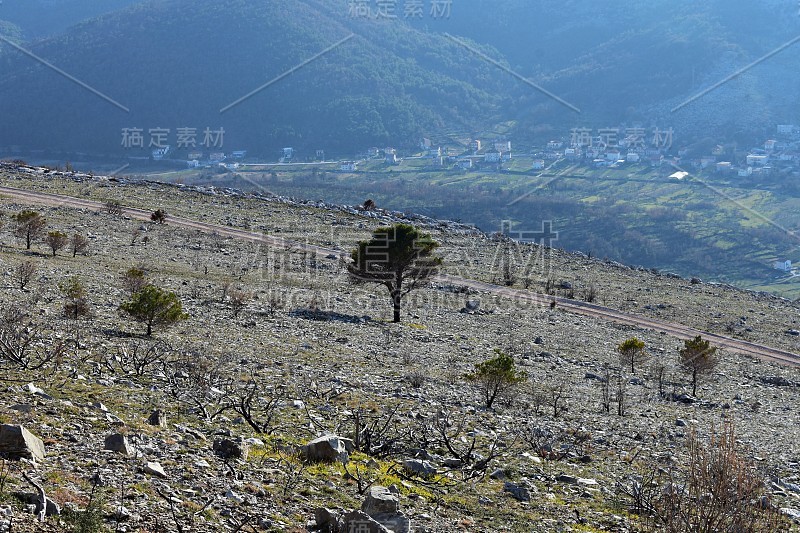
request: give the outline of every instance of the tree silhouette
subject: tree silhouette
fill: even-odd
[[[717,347],[711,347],[709,340],[703,340],[700,334],[693,339],[684,341],[684,348],[679,351],[680,361],[680,365],[686,372],[691,374],[692,382],[692,395],[696,396],[696,391],[698,379],[704,375],[709,373],[717,366],[718,362],[716,355]]]
[[[54,257],[56,256],[57,252],[67,246],[69,242],[69,237],[65,233],[58,231],[52,231],[47,234],[45,238],[45,242],[51,250]]]
[[[632,337],[619,344],[617,350],[620,356],[620,363],[625,366],[630,366],[631,373],[635,375],[635,363],[644,363],[647,359],[647,353],[645,350],[645,343],[637,338],[636,337]]]
[[[133,294],[130,300],[120,305],[120,310],[129,315],[135,320],[147,325],[147,336],[151,335],[153,326],[167,326],[189,317],[183,312],[181,302],[176,294],[148,284],[141,290]]]
[[[403,297],[439,271],[443,259],[434,255],[434,251],[438,248],[439,244],[431,239],[430,234],[423,234],[411,225],[405,224],[396,224],[389,227],[380,227],[373,231],[372,238],[368,241],[360,241],[351,254],[352,262],[346,266],[352,280],[357,283],[379,283],[387,287],[393,306],[394,315],[393,320],[397,324],[401,318],[401,306]]]
[[[498,395],[506,392],[517,384],[525,381],[528,377],[526,372],[516,369],[513,357],[499,350],[495,350],[495,358],[476,364],[473,372],[465,375],[466,379],[476,384],[484,397],[486,409],[491,408]]]
[[[32,241],[40,236],[44,232],[46,225],[46,220],[37,212],[29,210],[24,210],[12,216],[14,224],[14,235],[19,238],[24,238],[26,242],[26,249],[30,250]]]

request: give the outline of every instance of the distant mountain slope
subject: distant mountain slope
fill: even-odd
[[[225,145],[271,156],[283,146],[341,154],[384,144],[411,146],[422,136],[477,132],[503,124],[518,144],[543,140],[572,128],[629,125],[674,127],[680,144],[703,138],[752,142],[780,122],[799,122],[800,43],[790,46],[682,108],[683,103],[797,36],[798,7],[793,0],[709,0],[664,0],[593,3],[580,0],[478,0],[452,3],[450,17],[433,18],[428,1],[420,19],[404,17],[404,1],[396,2],[397,18],[353,17],[349,0],[228,0],[149,0],[77,25],[58,37],[32,44],[34,52],[131,111],[127,113],[8,46],[0,47],[0,113],[7,127],[0,129],[0,145],[119,154],[123,128],[168,128],[174,146],[178,127],[226,129]],[[52,5],[56,13],[71,5],[81,8],[63,21],[101,13],[86,0],[32,0],[32,6]],[[578,113],[514,76],[521,76],[579,108]],[[261,86],[263,90],[224,112],[220,111]],[[317,58],[318,54],[353,33],[354,37]],[[115,0],[103,7],[130,4],[131,0]],[[291,70],[291,74],[264,88],[264,84]],[[473,44],[492,60],[485,62],[473,48]]]
[[[11,127],[0,132],[0,146],[13,144],[101,152],[119,151],[122,128],[170,128],[173,139],[177,127],[226,128],[226,144],[255,152],[270,153],[285,145],[345,152],[386,143],[410,146],[424,133],[447,127],[472,128],[487,122],[500,108],[502,87],[495,77],[494,68],[444,37],[415,30],[402,23],[347,18],[347,4],[341,1],[339,10],[294,0],[280,2],[163,0],[145,3],[77,26],[64,36],[35,45],[34,52],[127,108],[130,114],[15,51],[0,57],[0,114]],[[291,69],[298,69],[221,114],[220,110]],[[353,38],[305,65],[311,58],[352,34]]]
[[[126,7],[142,0],[3,0],[0,4],[0,17],[18,26],[21,30],[21,37],[28,41],[53,36],[62,32],[71,26],[85,20]]]
[[[798,102],[800,42],[761,63],[674,114],[673,108],[796,37],[800,32],[797,1],[785,0],[754,2],[747,0],[670,0],[599,2],[576,0],[477,0],[454,6],[449,20],[422,19],[417,23],[437,30],[467,36],[479,43],[489,43],[505,56],[513,68],[581,109],[581,114],[574,113],[521,84],[514,84],[518,118],[525,118],[517,134],[539,130],[546,124],[601,127],[636,122],[679,127],[684,135],[727,135],[740,130],[773,127],[775,122],[799,120]]]

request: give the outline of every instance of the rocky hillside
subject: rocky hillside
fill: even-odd
[[[773,512],[771,530],[789,529],[800,512],[800,473],[796,418],[800,380],[796,370],[721,352],[717,368],[701,380],[694,396],[688,375],[678,367],[678,340],[665,335],[440,284],[411,293],[400,324],[388,323],[391,309],[385,289],[349,284],[337,257],[314,256],[295,245],[277,247],[225,237],[224,228],[242,228],[345,251],[377,226],[403,216],[210,189],[202,190],[4,167],[0,184],[167,212],[166,224],[139,221],[110,209],[78,209],[63,205],[34,206],[3,198],[2,297],[0,419],[0,531],[290,531],[362,524],[381,532],[376,520],[392,531],[528,531],[598,531],[629,531],[648,522],[630,496],[649,474],[685,472],[690,456],[686,442],[708,443],[733,427],[739,457],[762,483],[750,495]],[[552,279],[579,298],[590,285],[607,305],[718,330],[797,351],[797,337],[786,334],[798,318],[798,307],[785,300],[624,267],[530,246],[525,253],[551,258],[546,269],[530,273],[529,287],[544,290]],[[441,242],[446,271],[498,281],[504,276],[498,259],[509,244],[458,225],[419,218],[411,220]],[[171,327],[155,327],[152,338],[118,309],[131,295],[122,275],[134,266],[148,282],[177,294],[188,317]],[[486,409],[481,391],[463,377],[497,351],[509,353],[528,379]],[[89,248],[75,256],[35,241],[30,251],[11,234],[11,215],[34,208],[47,220],[47,230],[86,236]],[[647,358],[632,372],[621,370],[615,347],[633,335],[645,342]],[[78,276],[91,315],[75,319],[65,289]],[[38,524],[34,514],[40,494],[36,484],[61,512]],[[170,215],[218,225],[216,232],[170,225]],[[621,399],[622,410],[604,408],[604,392]],[[22,289],[23,262],[36,267]]]

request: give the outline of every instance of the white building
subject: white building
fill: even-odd
[[[545,161],[541,159],[539,159],[533,161],[532,168],[534,170],[541,170],[545,168]]]
[[[355,172],[357,169],[357,163],[354,161],[343,161],[340,165],[340,170],[343,172]]]
[[[774,264],[774,268],[778,270],[780,270],[784,272],[790,272],[792,269],[792,262],[789,260],[785,260],[783,261],[776,261]]]
[[[502,153],[496,149],[489,151],[485,154],[485,161],[488,163],[499,163],[502,158]]]
[[[766,165],[769,160],[769,156],[764,155],[751,154],[747,156],[746,161],[748,166],[762,166]]]

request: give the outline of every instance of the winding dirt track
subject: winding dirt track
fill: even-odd
[[[470,288],[528,304],[547,306],[554,301],[559,308],[575,313],[621,324],[630,325],[665,333],[682,340],[701,335],[720,348],[791,366],[800,366],[800,356],[791,352],[692,328],[681,324],[649,318],[590,303],[505,287],[474,280],[443,274],[437,276],[434,281]],[[283,247],[306,251],[324,257],[342,255],[342,251],[235,228],[201,222],[183,217],[169,215],[168,224],[264,244],[275,247]],[[101,202],[85,199],[0,186],[0,195],[19,201],[34,204],[98,210],[105,208]],[[149,220],[151,211],[126,207],[124,213],[138,220]]]

